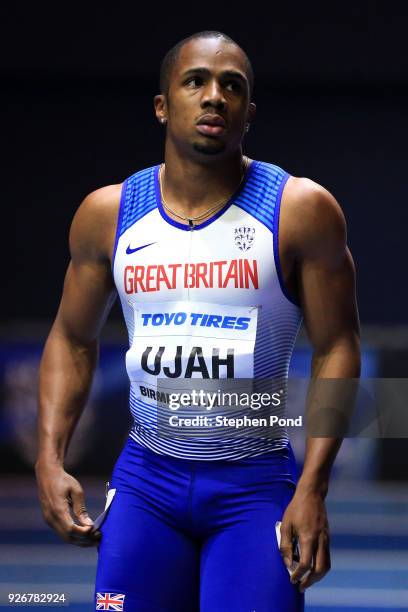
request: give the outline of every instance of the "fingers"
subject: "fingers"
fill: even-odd
[[[72,488],[71,495],[71,499],[72,507],[74,514],[82,526],[92,526],[93,522],[88,513],[86,508],[85,501],[84,493],[82,487],[78,486],[79,487]]]
[[[79,483],[76,480],[72,485],[68,502],[72,509],[76,522],[73,521],[67,508],[67,512],[70,520],[68,525],[66,525],[67,531],[68,541],[76,545],[84,547],[95,546],[100,541],[101,535],[100,530],[93,530],[93,522],[87,511],[85,501],[84,491]]]
[[[316,539],[310,536],[306,537],[299,537],[300,557],[299,563],[296,566],[296,568],[292,574],[290,580],[294,584],[300,581],[303,577],[310,569],[312,565],[313,561],[313,555],[316,544]]]
[[[60,465],[46,464],[36,465],[36,474],[39,490],[39,496],[44,518],[47,524],[51,526],[63,540],[79,546],[96,546],[102,537],[99,530],[93,528],[93,522],[86,509],[83,489],[78,481],[70,475]],[[71,515],[70,508],[74,515],[74,519]]]
[[[292,569],[293,561],[293,552],[292,539],[293,537],[291,524],[283,519],[280,530],[281,535],[280,548],[280,552],[282,556],[283,560],[285,564],[288,569]]]
[[[46,523],[53,528],[64,541],[80,546],[88,547],[89,546],[95,546],[100,542],[101,534],[99,530],[94,530],[92,521],[84,508],[83,504],[75,502],[77,511],[79,517],[76,516],[77,520],[84,522],[86,517],[88,518],[87,524],[77,524],[73,519],[70,512],[70,505],[72,505],[72,493],[71,497],[67,497],[62,501],[54,501],[43,505],[43,512]]]
[[[70,519],[65,521],[63,525],[57,530],[61,537],[66,541],[75,545],[84,547],[95,546],[99,543],[101,536],[100,531],[93,531],[92,525],[82,526],[75,523],[70,516]]]
[[[85,547],[97,545],[100,539],[100,532],[96,532],[92,531],[92,525],[79,525],[74,522],[69,511],[69,505],[67,499],[64,503],[55,507],[45,515],[46,522],[53,528],[64,541],[80,546],[84,546]]]
[[[331,566],[329,536],[328,531],[325,530],[319,534],[318,543],[312,570],[308,575],[304,576],[299,585],[300,592],[304,592],[309,587],[323,578],[331,568]]]
[[[101,538],[101,532],[90,531],[84,536],[73,536],[69,541],[73,544],[80,547],[91,547],[98,546]]]

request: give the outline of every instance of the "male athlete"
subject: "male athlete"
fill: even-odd
[[[121,184],[101,188],[87,196],[75,215],[70,234],[71,263],[68,268],[60,307],[45,347],[40,374],[39,449],[36,471],[44,519],[67,541],[81,546],[100,545],[94,608],[149,612],[298,612],[304,608],[304,591],[330,570],[329,532],[325,506],[330,470],[342,440],[338,438],[308,438],[302,475],[297,479],[293,454],[286,432],[274,437],[241,436],[229,438],[217,433],[193,437],[162,435],[158,429],[154,385],[158,381],[285,377],[302,316],[313,348],[311,378],[356,378],[360,371],[359,331],[353,261],[347,247],[345,219],[333,195],[309,179],[293,177],[274,164],[246,159],[242,152],[243,137],[255,118],[252,67],[245,53],[232,39],[218,32],[201,32],[182,41],[166,55],[161,67],[161,93],[154,98],[156,118],[166,129],[164,164],[138,171]],[[118,292],[129,332],[127,368],[131,383],[130,406],[135,423],[113,471],[110,488],[115,493],[101,529],[93,529],[81,484],[64,470],[64,458],[72,434],[86,401],[97,359],[99,334]],[[292,544],[294,537],[299,540],[301,557],[294,572]],[[275,533],[275,521],[282,521],[280,550]]]

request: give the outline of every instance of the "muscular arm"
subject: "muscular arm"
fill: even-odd
[[[70,234],[71,261],[67,270],[62,297],[58,312],[45,346],[40,368],[38,430],[39,446],[36,470],[40,499],[45,519],[65,540],[89,546],[92,522],[87,514],[81,486],[75,479],[64,471],[63,464],[70,440],[87,400],[98,355],[98,336],[115,298],[115,294],[110,267],[110,256],[112,252],[120,186],[111,186],[99,190],[89,195],[80,206],[73,221]],[[74,524],[69,511],[70,506],[80,524]]]
[[[287,217],[291,208],[292,218],[303,220],[290,228],[291,242],[296,264],[297,286],[307,332],[313,348],[311,379],[326,378],[358,378],[360,374],[359,324],[355,291],[355,271],[353,261],[346,242],[346,225],[341,209],[331,194],[321,187],[305,179],[292,179],[296,182],[291,191],[291,201],[287,208]],[[289,567],[292,561],[290,541],[293,535],[298,536],[302,553],[299,566],[292,576],[292,581],[297,583],[314,558],[313,572],[299,584],[302,591],[325,575],[330,567],[329,538],[328,526],[324,500],[327,494],[330,471],[342,441],[339,437],[307,437],[304,466],[294,497],[285,514],[282,541],[282,547]]]

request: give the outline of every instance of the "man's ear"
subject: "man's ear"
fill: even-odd
[[[249,105],[247,116],[247,123],[251,124],[255,119],[256,113],[256,104],[252,102]]]
[[[165,94],[159,94],[154,97],[154,106],[156,117],[161,124],[167,123],[167,102]]]

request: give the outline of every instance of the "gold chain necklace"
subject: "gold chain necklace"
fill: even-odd
[[[206,210],[206,211],[195,217],[190,217],[181,215],[170,208],[165,201],[163,196],[162,179],[162,171],[164,164],[161,165],[159,172],[159,181],[160,191],[162,203],[164,208],[178,218],[188,222],[190,227],[194,227],[194,222],[198,221],[204,218],[217,209],[222,207],[229,201],[233,194],[237,192],[241,186],[246,174],[249,164],[249,160],[247,156],[244,156],[244,167],[242,175],[239,183],[237,188],[227,198]]]

